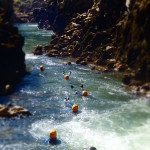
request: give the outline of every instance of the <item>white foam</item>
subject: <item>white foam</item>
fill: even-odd
[[[68,146],[72,148],[73,150],[80,149],[91,146],[94,146],[99,150],[103,149],[108,150],[133,150],[131,149],[137,150],[141,149],[144,150],[148,150],[148,147],[150,147],[150,143],[149,143],[148,139],[150,139],[150,131],[149,126],[150,122],[149,120],[144,124],[140,126],[142,127],[137,127],[133,129],[125,134],[121,134],[116,132],[115,130],[111,129],[111,127],[115,126],[114,122],[110,119],[110,112],[107,112],[102,115],[99,114],[94,111],[90,111],[89,114],[87,110],[83,110],[81,115],[74,116],[72,120],[67,122],[63,122],[62,124],[55,122],[55,120],[41,120],[37,122],[33,123],[29,131],[31,134],[35,139],[39,139],[48,137],[49,130],[50,130],[54,128],[56,129],[58,134],[58,138],[65,142]],[[103,123],[106,122],[106,124]]]
[[[46,58],[45,57],[44,55],[44,59],[43,57],[42,62],[50,66],[53,66],[58,64],[56,63],[50,59]]]
[[[38,57],[38,56],[31,54],[26,54],[25,59],[37,59]]]
[[[21,93],[25,93],[29,95],[38,95],[45,94],[47,92],[45,91],[37,91],[25,89],[21,89],[20,91]]]

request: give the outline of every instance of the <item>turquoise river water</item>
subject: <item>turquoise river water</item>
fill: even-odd
[[[74,63],[70,66],[63,65],[68,59],[60,58],[51,58],[44,56],[34,56],[31,52],[37,44],[45,45],[49,43],[52,33],[51,31],[38,30],[36,24],[22,24],[18,26],[21,33],[25,38],[24,50],[26,53],[26,59],[27,71],[31,73],[26,75],[19,81],[13,94],[1,98],[0,101],[6,104],[9,100],[12,104],[26,107],[32,114],[32,116],[19,119],[0,119],[0,149],[5,150],[80,150],[85,149],[91,146],[95,146],[99,150],[150,150],[150,99],[129,94],[121,85],[121,80],[107,75],[91,71],[89,66],[85,66],[77,65]],[[49,131],[54,128],[57,130],[58,138],[61,142],[59,145],[49,145],[45,140],[49,136]],[[81,84],[84,84],[84,88],[88,89],[88,96],[86,97],[76,96],[70,86],[73,85],[80,90]],[[79,104],[79,113],[73,114],[70,110],[70,108],[65,105],[64,98],[69,97],[71,102]],[[72,71],[72,74],[69,81],[64,80],[62,73],[63,69],[67,72]],[[40,73],[39,66],[43,65],[45,69],[43,73]]]

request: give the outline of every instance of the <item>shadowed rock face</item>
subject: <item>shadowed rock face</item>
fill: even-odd
[[[75,0],[59,0],[53,1],[55,0],[50,0],[48,4],[48,10],[51,10],[49,11],[48,12],[48,19],[53,28],[54,32],[57,32],[58,34],[62,34],[65,28],[70,22],[70,21],[73,17],[75,15],[78,13],[82,13],[87,11],[91,8],[93,4],[93,0]]]
[[[22,47],[24,43],[24,38],[18,33],[18,29],[11,24],[11,16],[13,13],[12,4],[12,0],[4,0],[6,1],[0,0],[0,66],[1,70],[0,77],[0,94],[5,93],[5,92],[4,88],[6,84],[13,84],[20,75],[24,74],[25,70],[25,65],[24,60],[25,62],[25,56],[22,50]]]
[[[135,74],[133,77],[144,82],[146,81],[150,81],[150,27],[150,2],[149,0],[145,0],[139,1],[141,0],[137,0],[132,2],[131,9],[129,14],[127,17],[123,27],[122,37],[122,41],[120,49],[120,52],[121,60],[129,65],[129,67],[133,68],[135,70]]]

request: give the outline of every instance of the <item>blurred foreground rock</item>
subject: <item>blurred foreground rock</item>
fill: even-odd
[[[15,27],[13,26],[11,21],[12,19],[13,10],[12,5],[13,5],[12,0],[4,0],[6,1],[0,0],[0,66],[1,70],[0,77],[0,95],[4,94],[8,94],[9,91],[11,91],[9,86],[7,85],[13,85],[19,77],[25,73],[25,55],[22,49],[24,43],[24,39],[19,33],[17,27]]]

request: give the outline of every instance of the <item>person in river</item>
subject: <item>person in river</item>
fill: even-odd
[[[81,85],[81,92],[79,92],[72,84],[71,87],[74,91],[75,95],[83,96],[87,96],[87,90],[85,90],[83,89],[83,85]]]
[[[72,65],[72,63],[70,62],[66,62],[65,65]]]
[[[63,73],[64,79],[69,80],[70,75],[71,77],[72,72],[70,70],[68,74],[65,74],[64,70]]]
[[[52,129],[49,133],[49,144],[54,145],[62,144],[61,143],[61,141],[57,139],[57,133],[55,129]]]
[[[42,73],[44,70],[44,68],[41,64],[40,69]]]
[[[65,105],[68,107],[72,106],[72,102],[70,102],[69,97],[68,97],[64,99]]]
[[[72,109],[73,114],[74,113],[77,113],[78,111],[78,104],[75,104],[74,102],[74,104],[70,101],[68,97],[64,99],[65,105],[67,107],[71,109]]]
[[[89,147],[89,149],[87,150],[98,150],[94,147]]]

